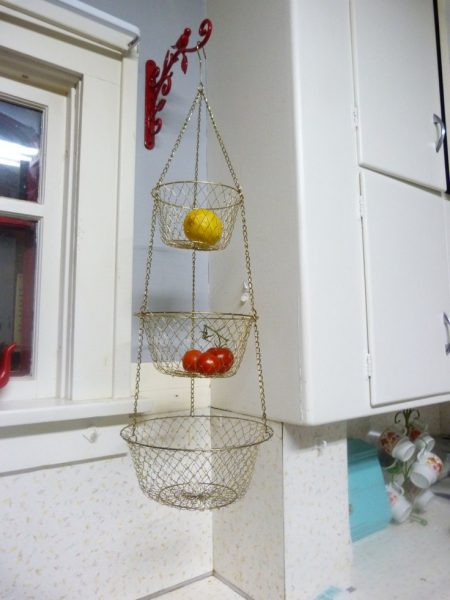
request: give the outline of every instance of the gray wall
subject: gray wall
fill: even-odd
[[[145,149],[143,141],[145,61],[152,58],[161,67],[167,49],[174,44],[186,26],[192,30],[190,47],[198,41],[198,28],[206,13],[206,0],[103,0],[88,0],[87,3],[139,27],[141,32],[139,47],[139,84],[138,97],[136,155],[135,229],[134,238],[133,310],[138,310],[142,300],[152,203],[150,192],[160,175],[193,99],[199,79],[199,68],[196,53],[190,54],[187,75],[182,74],[179,62],[173,67],[173,82],[166,106],[162,112],[163,128],[156,138],[156,147],[152,150]],[[157,310],[190,310],[191,276],[191,252],[176,250],[163,245],[157,237],[154,251],[151,283],[151,308]],[[165,180],[193,179],[194,165],[195,133],[191,126],[187,132]],[[208,266],[206,254],[197,253],[198,310],[208,310]],[[137,333],[137,319],[133,319],[133,360],[136,355]],[[200,177],[205,177],[206,169],[204,155],[205,144],[203,138]],[[146,354],[143,360],[150,360]]]

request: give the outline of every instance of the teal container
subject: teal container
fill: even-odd
[[[349,501],[349,513],[352,542],[358,540],[386,527],[391,518],[390,509],[382,472],[379,462],[377,450],[365,441],[358,439],[348,439],[347,449],[348,453],[348,479]]]

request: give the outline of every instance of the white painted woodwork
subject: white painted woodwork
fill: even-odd
[[[126,418],[122,417],[122,422],[118,419],[109,419],[120,423],[110,424],[104,424],[101,419],[88,422],[78,421],[69,424],[43,425],[34,424],[32,428],[14,428],[11,437],[0,435],[0,473],[4,474],[25,469],[41,468],[47,466],[120,455],[127,453],[127,446],[120,436],[120,431],[126,424]]]
[[[0,0],[1,12],[20,18],[31,26],[37,26],[47,29],[47,33],[52,33],[59,36],[64,35],[75,43],[81,40],[99,48],[105,48],[123,53],[128,50],[130,43],[139,38],[139,29],[135,26],[97,9],[92,6],[82,2],[66,0],[56,0],[50,3],[45,0],[28,0],[24,2],[20,0]]]
[[[63,189],[57,194],[58,186],[49,186],[58,199],[58,210],[41,217],[53,231],[54,220],[62,220],[62,231],[41,263],[42,293],[58,288],[59,306],[45,308],[52,316],[49,328],[42,328],[42,337],[52,346],[50,351],[40,352],[44,361],[57,358],[51,390],[39,377],[35,394],[24,394],[11,382],[0,393],[0,407],[8,417],[29,423],[33,415],[32,401],[36,402],[38,420],[44,417],[46,400],[51,421],[58,415],[64,421],[64,408],[68,402],[80,403],[80,408],[66,414],[96,414],[95,401],[102,399],[116,411],[113,399],[128,398],[130,409],[133,403],[130,398],[131,292],[134,186],[135,126],[137,94],[137,50],[131,46],[136,33],[134,26],[109,33],[105,23],[82,28],[83,18],[76,14],[70,22],[70,10],[41,0],[34,0],[26,5],[12,1],[0,1],[0,34],[2,41],[0,74],[18,80],[25,79],[39,94],[57,93],[60,100],[67,108],[68,117],[60,128],[59,135],[68,134],[61,157],[62,165],[47,173],[52,182],[64,181]],[[60,279],[45,274],[50,264],[55,264],[60,273]],[[15,209],[10,203],[1,201],[0,209]],[[22,405],[24,414],[18,417]]]
[[[371,388],[371,401],[374,406],[450,393],[450,355],[446,355],[447,332],[443,320],[443,313],[450,311],[449,275],[444,222],[444,201],[439,193],[425,190],[376,173],[363,172],[364,220],[369,349],[372,365]]]
[[[436,153],[435,147],[439,132],[433,121],[433,113],[441,117],[435,26],[432,0],[351,0],[356,102],[358,124],[359,162],[363,166],[429,187],[441,190],[446,190],[444,158],[443,149]]]
[[[275,420],[313,424],[339,420],[369,410],[369,386],[365,371],[366,337],[362,245],[358,203],[358,181],[355,167],[357,158],[352,117],[353,96],[349,6],[346,1],[259,2],[257,12],[249,3],[209,1],[208,14],[215,24],[215,37],[208,54],[208,88],[211,104],[245,194],[257,309],[259,314],[268,415]],[[240,224],[238,220],[231,249],[211,257],[211,306],[241,311],[240,299],[244,274]],[[250,338],[243,365],[237,375],[228,380],[212,381],[212,405],[260,415],[253,344]],[[212,134],[208,141],[208,178],[222,180],[227,170],[216,152]]]

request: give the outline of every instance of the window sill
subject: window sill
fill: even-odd
[[[133,411],[133,398],[122,398],[120,399],[105,399],[77,402],[60,399],[24,400],[20,402],[16,401],[0,401],[0,428],[14,426],[77,420],[99,417],[126,415]],[[149,411],[153,403],[148,399],[141,399],[139,403],[139,412]]]
[[[115,399],[109,398],[79,401],[74,401],[56,398],[11,400],[0,399],[0,428],[47,423],[52,423],[106,417],[111,417],[131,414],[133,410],[134,400],[132,396]],[[143,363],[141,370],[141,397],[138,404],[139,413],[151,412],[156,413],[183,410],[189,406],[190,384],[190,379],[186,378],[167,377],[154,369],[152,363]],[[209,380],[203,379],[196,382],[197,399],[196,406],[201,408],[210,406],[210,385]],[[133,390],[136,365],[133,363],[130,384]]]

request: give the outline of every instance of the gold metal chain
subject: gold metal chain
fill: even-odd
[[[196,106],[202,96],[203,85],[201,83],[197,90],[197,92],[183,124],[174,145],[167,161],[164,167],[160,177],[155,187],[160,187],[168,171],[175,154],[176,153],[184,135],[186,131],[188,125]]]
[[[144,290],[143,299],[141,304],[139,316],[140,320],[138,339],[138,348],[137,357],[136,376],[134,396],[134,403],[132,420],[133,432],[133,437],[135,437],[135,430],[137,422],[137,413],[140,385],[143,346],[144,334],[144,313],[148,310],[149,296],[149,285],[153,254],[153,245],[156,225],[157,211],[157,205],[154,201],[152,213],[148,249],[146,264]]]
[[[242,196],[241,209],[241,215],[245,253],[245,259],[248,284],[248,288],[251,305],[251,311],[254,318],[254,335],[256,355],[258,382],[262,412],[262,419],[267,432],[267,418],[266,411],[265,392],[263,375],[261,349],[260,342],[258,324],[258,317],[254,300],[254,290],[251,267],[248,237],[248,233],[245,210],[245,205]]]
[[[245,254],[245,261],[249,295],[253,320],[258,382],[262,413],[262,419],[264,426],[268,431],[261,350],[258,326],[258,315],[255,307],[254,292],[249,247],[244,195],[226,149],[204,90],[203,83],[200,82],[197,92],[166,163],[155,187],[161,186],[178,149],[197,104],[199,103],[198,111],[195,165],[195,182],[198,182],[198,173],[200,142],[201,114],[201,104],[203,99],[217,139],[235,187],[238,191],[240,199],[240,206]],[[139,395],[143,346],[145,328],[144,323],[145,313],[148,309],[149,299],[149,286],[157,211],[157,202],[154,200],[150,232],[150,240],[146,265],[144,293],[140,311],[140,326],[139,330],[136,377],[132,423],[134,438],[137,421],[137,410]],[[192,313],[194,314],[196,307],[196,250],[192,251]],[[195,405],[195,378],[191,377],[190,415],[194,417]],[[196,187],[194,193],[194,208],[196,204]],[[194,318],[193,320],[192,339],[194,336]],[[193,339],[192,344],[196,341]]]
[[[137,421],[138,404],[140,389],[142,359],[144,335],[145,330],[144,321],[144,313],[149,309],[149,285],[152,261],[154,237],[155,233],[157,212],[157,203],[154,199],[152,214],[148,250],[146,264],[144,291],[143,298],[140,309],[140,322],[138,338],[138,345],[136,375],[134,395],[134,402],[132,420],[132,434],[134,438]],[[158,181],[156,187],[161,186],[178,149],[197,104],[202,99],[201,90],[203,86],[201,84],[198,89],[191,106],[188,112],[166,163]],[[194,394],[194,382],[192,379],[191,384],[191,412],[192,410],[192,398]]]
[[[242,222],[244,246],[245,250],[245,261],[252,315],[254,319],[254,333],[259,390],[262,412],[262,418],[264,425],[267,431],[267,420],[264,381],[263,377],[261,347],[258,326],[258,317],[255,306],[254,293],[248,237],[248,231],[245,210],[245,201],[243,192],[233,167],[224,143],[219,131],[211,108],[203,88],[199,90],[207,108],[208,114],[220,147],[235,186],[239,193],[240,199],[241,218]]]
[[[201,94],[199,94],[198,110],[197,115],[196,142],[194,176],[194,189],[193,208],[195,209],[197,205],[197,197],[199,170],[200,139],[201,127],[201,108],[202,104],[201,99]],[[196,250],[193,248],[192,255],[192,301],[191,305],[192,317],[191,344],[193,349],[195,345],[195,319],[194,317],[196,309]],[[195,378],[191,376],[190,383],[190,416],[194,416],[195,412]],[[204,88],[200,80],[199,91]],[[201,64],[201,59],[199,54],[200,66]]]

